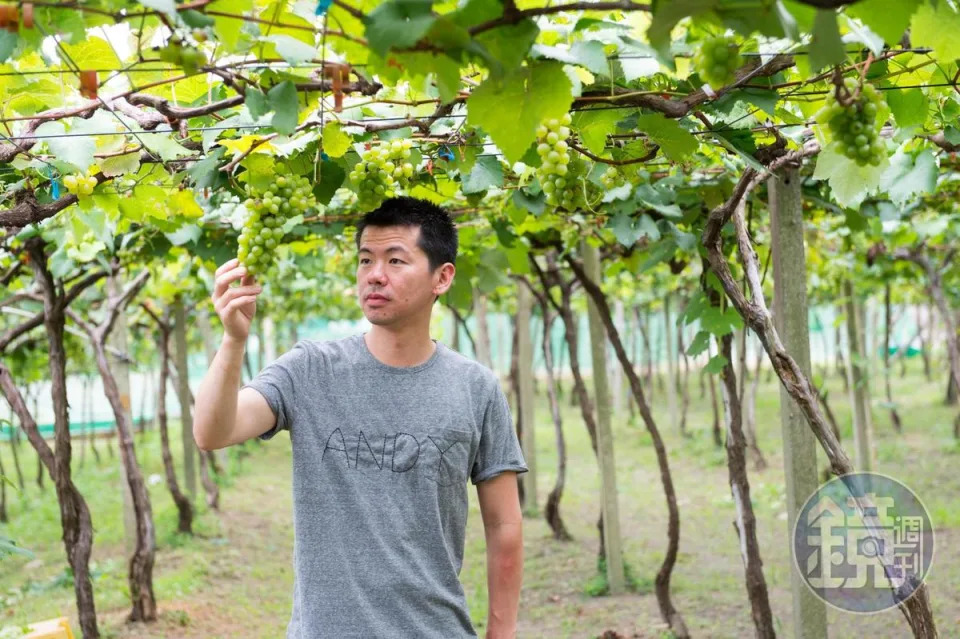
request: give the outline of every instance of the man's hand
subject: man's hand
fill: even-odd
[[[247,274],[246,270],[237,259],[233,259],[218,267],[215,276],[215,284],[212,299],[217,313],[224,327],[225,337],[242,344],[246,342],[256,309],[256,298],[263,288],[255,283],[253,276]],[[239,279],[240,286],[231,286],[231,283]]]

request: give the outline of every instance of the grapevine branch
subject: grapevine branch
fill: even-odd
[[[608,2],[578,2],[520,10],[516,10],[516,5],[506,6],[502,16],[474,26],[469,29],[470,35],[474,36],[501,26],[515,24],[528,18],[570,11],[591,10],[595,11],[610,10],[635,11],[651,11],[651,5],[631,2],[627,0]]]

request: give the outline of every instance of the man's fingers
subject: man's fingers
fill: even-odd
[[[217,277],[215,282],[214,297],[215,299],[223,295],[229,287],[230,283],[246,275],[246,271],[245,267],[240,266],[224,273]]]
[[[262,291],[262,288],[258,286],[241,286],[230,288],[221,296],[217,300],[215,304],[218,313],[228,305],[233,300],[240,296],[248,296],[252,295],[255,299],[256,295]]]
[[[236,257],[222,264],[215,272],[215,277],[217,277],[223,273],[237,265],[239,261]]]
[[[228,312],[231,312],[251,302],[256,302],[256,295],[252,295],[250,296],[245,296],[234,298],[227,306],[225,310]]]

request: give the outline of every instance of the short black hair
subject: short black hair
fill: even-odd
[[[458,248],[458,237],[457,230],[451,218],[444,209],[426,200],[405,196],[388,198],[376,209],[367,213],[357,224],[356,233],[356,244],[359,251],[363,230],[369,226],[381,227],[396,226],[416,226],[420,228],[418,246],[427,256],[430,270],[433,271],[447,262],[455,264]]]

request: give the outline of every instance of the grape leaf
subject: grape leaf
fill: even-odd
[[[171,17],[175,17],[177,13],[176,5],[174,0],[138,0],[138,3],[149,9],[152,9],[166,14]]]
[[[620,211],[609,220],[607,225],[613,232],[618,241],[624,246],[629,247],[644,237],[650,237],[651,241],[657,241],[660,237],[659,231],[651,218],[646,214],[635,217],[624,211]]]
[[[291,81],[285,81],[270,89],[267,96],[270,105],[275,113],[271,122],[274,129],[283,134],[292,134],[296,128],[298,117],[298,99],[296,89]]]
[[[674,120],[670,120],[658,113],[637,116],[637,128],[646,133],[648,137],[658,144],[665,155],[673,161],[680,161],[697,150],[698,142],[696,138],[683,128]]]
[[[844,46],[840,36],[836,11],[831,9],[819,9],[817,13],[814,22],[809,58],[810,65],[812,70],[818,70],[829,65],[842,63],[846,58]]]
[[[918,8],[911,21],[910,38],[913,46],[933,48],[935,56],[944,62],[952,61],[960,57],[960,40],[956,39],[956,34],[960,28],[960,14],[944,1],[940,1],[934,8],[930,3],[924,2]]]
[[[891,165],[882,176],[882,183],[891,185],[888,190],[890,198],[894,203],[902,206],[916,196],[933,192],[936,186],[938,170],[936,158],[931,150],[926,149],[919,152],[915,158],[906,153],[898,153],[891,158]]]
[[[654,75],[660,71],[660,64],[656,59],[650,58],[625,58],[618,61],[623,72],[624,78],[627,82],[631,82],[636,79],[649,77]]]
[[[50,137],[45,140],[50,152],[59,159],[72,165],[81,171],[86,171],[93,162],[96,145],[95,137]],[[66,132],[63,123],[56,121],[49,121],[40,125],[36,130],[37,136],[63,136]]]
[[[236,51],[244,21],[241,16],[251,9],[253,5],[253,0],[218,0],[210,4],[207,8],[234,15],[239,17],[215,16],[214,31],[219,42],[223,44],[228,51]]]
[[[318,202],[325,205],[329,203],[337,189],[342,185],[346,177],[347,173],[339,163],[329,160],[321,161],[319,172],[320,181],[313,187],[313,192]]]
[[[597,41],[578,41],[568,49],[556,46],[540,45],[533,45],[533,53],[541,57],[547,58],[570,64],[579,65],[597,74],[609,74],[609,69],[603,44]]]
[[[330,157],[334,158],[338,158],[344,155],[349,149],[352,142],[352,137],[342,131],[339,122],[335,121],[330,121],[323,126],[322,135],[322,143],[324,152]]]
[[[140,152],[134,152],[102,159],[99,162],[102,174],[108,177],[113,177],[124,174],[135,173],[140,167]]]
[[[0,62],[5,62],[15,50],[18,43],[18,39],[17,35],[6,30],[0,30]]]
[[[889,91],[885,97],[899,128],[921,127],[925,124],[927,117],[928,99],[920,89],[909,89],[901,91]]]
[[[829,147],[818,154],[816,168],[812,177],[822,180],[827,179],[834,198],[837,203],[844,207],[854,208],[860,205],[866,197],[878,190],[885,170],[890,163],[886,162],[877,168],[869,165],[861,166]]]
[[[462,193],[467,194],[476,193],[487,190],[491,187],[501,187],[503,184],[503,173],[502,168],[498,159],[490,156],[486,156],[478,158],[469,174],[464,177],[461,187]]]
[[[888,43],[895,44],[900,40],[909,24],[911,16],[917,7],[919,0],[900,0],[893,2],[886,0],[861,0],[856,3],[845,7],[844,11],[847,15],[857,18]]]
[[[161,159],[167,161],[191,155],[191,152],[171,138],[169,132],[165,133],[138,133],[137,138],[142,141],[145,147],[152,152],[160,156]]]
[[[273,43],[278,54],[288,63],[292,65],[298,65],[311,60],[317,56],[317,52],[316,48],[297,39],[289,35],[281,34],[264,37],[263,40]]]
[[[703,370],[710,374],[719,374],[729,362],[723,355],[716,355],[711,358]]]
[[[261,91],[254,87],[248,85],[245,95],[245,104],[250,115],[255,120],[260,118],[271,110],[266,97]]]
[[[579,134],[584,147],[593,153],[599,155],[604,149],[606,143],[607,135],[615,131],[617,122],[626,114],[627,110],[607,109],[599,110],[582,110],[577,112],[572,120],[573,127]]]
[[[383,58],[390,48],[407,48],[417,43],[427,32],[433,24],[436,18],[432,13],[432,0],[389,0],[380,4],[368,14],[366,22],[366,38],[371,49]]]
[[[495,60],[503,66],[496,74],[508,73],[520,65],[530,50],[539,32],[537,25],[529,18],[516,24],[502,26],[479,34],[475,39],[488,53]]]
[[[540,215],[545,209],[545,199],[542,193],[535,195],[526,192],[526,190],[521,188],[517,188],[513,190],[512,201],[515,205],[535,215]]]
[[[695,357],[706,351],[710,344],[711,333],[705,331],[699,331],[695,336],[693,340],[687,349],[686,354],[690,356]]]
[[[472,92],[467,101],[468,113],[467,118],[468,124],[479,126],[488,133],[510,162],[518,162],[536,136],[536,128],[543,120],[560,117],[567,112],[572,101],[570,82],[559,63],[553,62],[543,62],[521,68],[501,79],[490,76]]]

